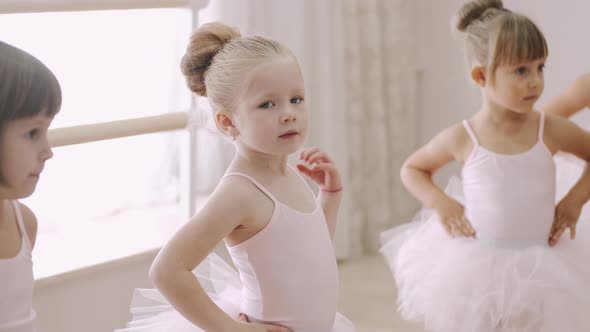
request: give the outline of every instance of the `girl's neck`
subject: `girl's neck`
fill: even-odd
[[[12,212],[10,206],[10,201],[7,199],[0,199],[0,228],[2,228],[5,224],[6,220],[9,220],[8,216],[10,212],[11,214]]]
[[[495,127],[512,126],[516,125],[519,126],[526,122],[532,112],[518,112],[501,106],[484,99],[484,101],[480,110],[476,116],[480,120]]]
[[[259,171],[276,175],[285,175],[288,171],[288,155],[280,156],[272,155],[256,152],[249,151],[246,153],[238,151],[235,156],[232,162],[232,165],[240,168],[244,167],[255,171]]]

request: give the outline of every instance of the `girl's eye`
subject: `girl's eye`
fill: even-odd
[[[539,72],[543,72],[545,67],[545,64],[540,64],[538,68]]]
[[[302,102],[303,100],[303,99],[299,97],[294,97],[296,98],[293,98],[289,101],[293,104],[298,104]]]
[[[267,109],[272,107],[276,104],[272,103],[274,102],[268,101],[266,102],[265,102],[259,105],[259,108]]]
[[[39,129],[32,129],[26,133],[26,137],[30,139],[34,139],[38,136],[39,132]]]
[[[516,69],[516,73],[520,75],[526,74],[527,70],[526,67],[519,67]]]

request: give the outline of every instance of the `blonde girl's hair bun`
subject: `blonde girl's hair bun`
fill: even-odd
[[[205,76],[208,69],[213,61],[216,54],[226,45],[232,41],[241,37],[240,31],[226,24],[218,22],[203,24],[191,37],[187,50],[181,61],[181,72],[185,77],[187,85],[191,91],[198,95],[206,97],[207,93],[205,82]]]

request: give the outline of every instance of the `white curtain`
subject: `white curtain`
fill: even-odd
[[[346,81],[349,124],[348,123],[350,192],[351,232],[359,235],[351,241],[353,253],[372,251],[378,248],[378,233],[410,218],[416,207],[404,192],[399,179],[399,170],[403,161],[416,145],[417,112],[416,105],[416,70],[414,60],[414,40],[411,29],[411,2],[402,0],[347,0],[344,5],[345,39],[345,67],[350,68]]]

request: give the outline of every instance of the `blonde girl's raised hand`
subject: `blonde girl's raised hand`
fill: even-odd
[[[300,154],[300,160],[306,164],[298,164],[297,169],[310,178],[319,186],[322,191],[329,192],[337,192],[342,190],[342,184],[340,175],[336,166],[329,156],[318,147],[311,147],[303,150]]]

